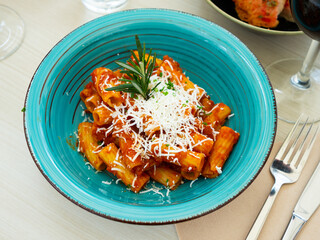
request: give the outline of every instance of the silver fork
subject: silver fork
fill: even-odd
[[[297,181],[304,166],[307,160],[315,140],[319,127],[317,129],[314,134],[310,134],[311,135],[311,140],[307,141],[308,136],[313,126],[313,124],[306,128],[307,133],[303,136],[302,132],[303,132],[306,126],[308,119],[304,122],[302,127],[297,136],[298,137],[294,137],[297,127],[301,122],[302,117],[301,115],[286,138],[283,144],[277,154],[270,168],[270,170],[275,180],[275,182],[267,199],[266,200],[249,233],[247,236],[246,240],[253,240],[257,239],[259,235],[274,202],[280,189],[283,184],[293,183]],[[288,151],[287,149],[292,141],[293,143]],[[303,154],[300,153],[304,150]]]

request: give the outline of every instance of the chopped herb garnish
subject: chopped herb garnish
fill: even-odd
[[[168,92],[163,92],[163,93],[165,96],[168,95]]]
[[[163,73],[161,71],[159,75],[161,78],[163,75]]]
[[[149,99],[152,93],[158,84],[152,89],[148,88],[150,82],[150,78],[152,74],[155,67],[156,61],[156,54],[152,55],[152,50],[151,48],[149,54],[146,58],[146,49],[144,43],[142,48],[142,46],[140,41],[137,35],[135,37],[137,46],[138,56],[131,50],[131,54],[135,61],[135,63],[131,58],[127,62],[129,63],[123,63],[118,61],[114,62],[125,69],[120,72],[125,73],[130,79],[118,79],[126,83],[109,88],[105,89],[107,91],[121,91],[130,93],[139,94],[143,96],[145,100]]]
[[[24,106],[21,110],[21,112],[25,112],[26,110],[26,108]]]
[[[168,147],[171,145],[167,144],[165,145]]]
[[[98,141],[97,144],[100,145],[104,143],[103,141]]]
[[[174,90],[174,86],[173,82],[169,81],[168,82],[167,84],[166,82],[167,88],[168,89]]]
[[[203,106],[199,106],[198,104],[197,108],[199,109],[203,109]]]
[[[203,122],[203,125],[207,126],[209,124],[207,122]]]
[[[182,104],[182,107],[186,107],[187,105],[186,104]]]

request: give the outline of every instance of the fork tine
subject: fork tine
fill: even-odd
[[[291,146],[288,152],[283,160],[284,163],[288,164],[294,151],[294,150],[296,147],[298,140],[300,137],[308,121],[308,118],[307,118],[300,130],[300,132],[299,132],[297,137],[295,138],[294,142]]]
[[[285,140],[277,154],[275,158],[276,159],[280,160],[281,159],[282,159],[287,148],[287,146],[288,146],[295,131],[298,125],[299,124],[300,124],[302,117],[302,115],[300,115],[300,116],[293,127],[289,134],[287,136]]]
[[[299,147],[292,160],[290,164],[291,164],[292,167],[294,167],[299,159],[300,159],[300,155],[306,143],[306,141],[310,132],[312,127],[313,127],[313,122],[309,127],[306,134],[305,135],[305,136]]]
[[[298,171],[302,170],[303,166],[304,168],[305,163],[307,160],[310,154],[312,148],[314,144],[319,131],[319,126],[318,126],[314,134],[313,135],[312,139],[309,144],[301,159],[300,163],[298,164],[297,169]]]

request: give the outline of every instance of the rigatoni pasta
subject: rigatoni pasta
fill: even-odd
[[[124,184],[133,191],[135,192],[139,192],[145,184],[149,181],[150,177],[145,173],[137,174],[132,172],[126,165],[123,160],[122,155],[119,150],[114,143],[110,143],[101,150],[98,154],[98,155],[104,162],[107,166],[107,170],[117,176],[118,179],[121,179]]]
[[[225,162],[239,138],[239,134],[230,128],[222,126],[231,113],[231,109],[223,103],[214,103],[203,89],[192,82],[185,75],[177,62],[167,55],[160,59],[148,54],[143,55],[145,62],[140,62],[141,52],[134,50],[125,70],[114,71],[102,67],[95,69],[91,75],[93,80],[81,91],[80,96],[89,111],[93,116],[93,123],[82,122],[79,126],[79,149],[96,170],[106,170],[113,174],[135,193],[139,192],[147,183],[151,179],[164,185],[167,189],[174,190],[182,183],[183,179],[194,180],[201,175],[210,178],[218,177]],[[148,89],[144,89],[149,95],[143,96],[133,85],[133,78],[144,78],[139,75],[136,65],[138,61],[141,66],[152,70],[149,75]],[[122,86],[123,91],[115,90],[115,86]]]

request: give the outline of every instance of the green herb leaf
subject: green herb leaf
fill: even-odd
[[[141,75],[141,72],[140,72],[133,67],[125,63],[120,62],[116,61],[114,62],[124,68],[128,69],[131,74],[132,72],[138,75]]]
[[[122,78],[117,80],[125,82],[131,82],[133,80]]]
[[[152,94],[154,92],[158,92],[158,90],[157,86],[162,83],[160,82],[158,82],[155,87],[152,88],[150,94]]]
[[[25,112],[26,110],[26,108],[24,106],[21,110],[21,112]]]
[[[128,60],[126,64],[118,61],[114,62],[125,69],[120,72],[126,74],[131,79],[118,79],[121,81],[126,82],[126,83],[109,88],[105,89],[107,91],[121,91],[131,93],[139,94],[143,96],[147,101],[151,96],[154,90],[155,92],[156,87],[149,89],[150,78],[154,70],[156,62],[156,54],[152,55],[152,50],[151,48],[149,54],[146,60],[146,51],[145,44],[142,45],[137,35],[135,36],[138,54],[138,58],[131,49],[130,51],[132,55],[135,62],[131,59]]]

